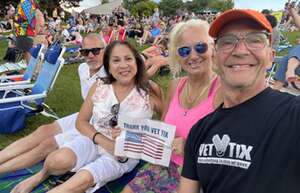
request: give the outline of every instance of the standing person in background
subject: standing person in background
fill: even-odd
[[[36,12],[38,4],[35,0],[21,0],[17,8],[17,12],[15,18],[15,23],[14,23],[16,39],[16,46],[19,50],[23,51],[23,57],[28,64],[30,57],[29,49],[30,50],[33,44],[33,39],[36,35],[36,27],[37,19]]]
[[[173,150],[171,160],[169,167],[164,167],[156,165],[150,164],[145,165],[137,174],[135,178],[124,188],[123,193],[146,193],[150,192],[161,193],[173,193],[177,192],[183,160],[185,141],[190,129],[197,121],[213,111],[221,103],[220,98],[220,93],[218,90],[218,79],[212,70],[213,39],[208,34],[209,24],[202,20],[188,20],[190,21],[178,23],[171,32],[170,37],[170,66],[174,74],[180,73],[181,69],[186,72],[186,76],[171,81],[169,85],[168,95],[164,107],[164,113],[162,118],[165,122],[176,126],[176,135],[173,144]]]
[[[265,79],[266,71],[272,64],[274,57],[274,52],[271,46],[271,39],[272,27],[263,14],[251,9],[231,9],[218,16],[210,26],[209,34],[215,39],[214,68],[220,78],[224,103],[212,113],[208,115],[193,126],[186,141],[184,161],[179,193],[199,193],[202,186],[204,193],[298,193],[300,189],[300,169],[299,165],[300,159],[299,145],[300,129],[300,98],[289,94],[273,90],[267,86]]]
[[[289,4],[288,7],[288,11],[297,28],[298,28],[299,31],[300,28],[300,23],[299,6],[297,6],[296,8],[295,3],[291,4]]]
[[[65,13],[63,9],[61,9],[60,13],[60,17],[63,22],[65,22]]]
[[[57,8],[54,8],[53,12],[52,10],[52,17],[54,20],[55,22],[58,17],[58,12]]]

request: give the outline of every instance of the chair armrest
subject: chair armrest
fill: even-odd
[[[30,82],[30,80],[23,80],[25,81],[20,81],[8,82],[0,83],[0,87],[4,87],[16,85],[20,85],[29,84]]]
[[[23,84],[19,85],[15,85],[3,86],[4,87],[0,86],[0,91],[12,90],[25,89],[29,89],[33,87],[35,85],[33,84]]]
[[[19,74],[21,75],[16,75],[4,76],[0,76],[0,81],[5,80],[7,80],[15,78],[22,78],[23,76],[23,74]]]
[[[0,104],[13,102],[24,101],[32,101],[37,99],[41,99],[46,97],[46,91],[45,93],[39,94],[30,95],[24,96],[12,97],[10,98],[0,99]]]

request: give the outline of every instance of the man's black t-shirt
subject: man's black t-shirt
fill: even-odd
[[[190,179],[199,181],[205,193],[300,193],[300,97],[296,97],[285,93],[281,93],[268,88],[256,96],[232,108],[224,108],[220,107],[214,112],[207,116],[196,124],[191,130],[186,143],[183,171],[182,176]]]

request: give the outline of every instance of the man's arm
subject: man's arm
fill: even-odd
[[[194,180],[189,179],[184,177],[181,177],[180,182],[178,193],[199,193],[201,187],[199,182]]]

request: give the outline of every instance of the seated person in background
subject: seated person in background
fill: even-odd
[[[147,27],[144,31],[142,38],[141,38],[139,43],[142,45],[143,44],[149,43],[153,43],[156,37],[160,35],[161,31],[161,29],[157,26],[159,25],[152,25],[151,29],[147,30]]]
[[[49,124],[42,125],[29,135],[17,140],[2,150],[0,152],[0,174],[13,171],[31,166],[43,160],[52,152],[80,134],[75,127],[75,123],[78,113],[75,113],[59,119]],[[107,77],[102,64],[103,51],[105,44],[100,36],[96,34],[89,34],[84,38],[81,53],[84,57],[85,63],[79,64],[78,71],[80,82],[82,99],[85,99],[90,88],[97,79]]]
[[[270,23],[273,29],[272,34],[272,47],[275,51],[276,50],[280,43],[280,38],[281,34],[279,30],[277,28],[277,18],[275,16],[271,15],[267,15],[265,16]]]
[[[300,19],[299,10],[299,6],[295,7],[295,2],[291,2],[287,9],[289,13],[291,15],[291,19],[295,24],[298,31],[300,28]]]
[[[76,174],[62,184],[49,191],[49,193],[60,192],[83,192],[91,188],[89,191],[93,192],[108,182],[120,177],[125,173],[131,171],[138,164],[139,160],[135,159],[121,159],[113,155],[115,142],[112,138],[112,131],[117,124],[117,116],[124,115],[134,118],[151,118],[154,111],[161,113],[161,96],[160,89],[149,82],[144,76],[144,63],[137,50],[127,42],[121,41],[113,41],[105,50],[103,58],[103,63],[105,70],[108,75],[107,83],[98,80],[91,88],[87,97],[80,110],[76,123],[77,128],[82,134],[76,138],[48,156],[41,171],[19,184],[13,189],[12,193],[18,193],[29,192],[41,182],[51,175],[58,175],[63,174],[70,170],[76,171]]]
[[[206,21],[200,20],[190,20],[178,24],[174,27],[170,35],[170,65],[173,69],[174,76],[182,70],[186,71],[186,76],[171,81],[168,88],[167,100],[164,106],[164,113],[162,117],[166,123],[171,124],[176,126],[176,134],[172,146],[173,151],[169,167],[164,167],[152,164],[147,164],[138,172],[136,176],[125,188],[122,193],[143,193],[147,192],[164,193],[173,193],[177,192],[180,177],[180,173],[183,163],[183,154],[185,141],[190,129],[197,121],[211,112],[221,104],[218,79],[216,75],[212,70],[213,39],[208,34],[209,25]]]
[[[110,38],[109,27],[106,25],[105,24],[102,28],[101,32],[100,33],[100,34],[103,38],[106,44],[109,44]]]
[[[126,38],[126,30],[124,26],[125,24],[123,20],[119,20],[117,21],[118,27],[118,40],[124,41]]]
[[[290,82],[294,82],[298,80],[300,75],[300,39],[298,39],[298,45],[291,49],[286,56],[282,57],[278,62],[279,66],[274,77],[275,81],[273,87],[273,89],[279,90],[284,86]]]
[[[71,44],[81,46],[82,42],[82,38],[83,39],[80,33],[76,30],[76,31],[71,32],[70,37],[66,39],[66,44],[69,45]]]
[[[161,67],[169,65],[168,64],[168,41],[167,39],[163,39],[156,45],[154,45],[144,50],[142,53],[145,58],[145,63],[147,71],[147,75],[150,77],[152,77]]]
[[[285,85],[289,83],[293,83],[299,79],[298,76],[300,76],[300,38],[298,38],[297,41],[298,45],[291,49],[287,55],[280,59],[279,64],[278,70],[276,71],[275,78],[274,76],[275,82],[273,88],[279,90]],[[295,9],[295,4],[296,3],[292,2],[286,5],[288,6],[287,10],[291,16],[291,20],[294,21],[295,25],[297,26],[299,31],[300,25],[300,17],[298,13],[298,9],[296,7]]]

